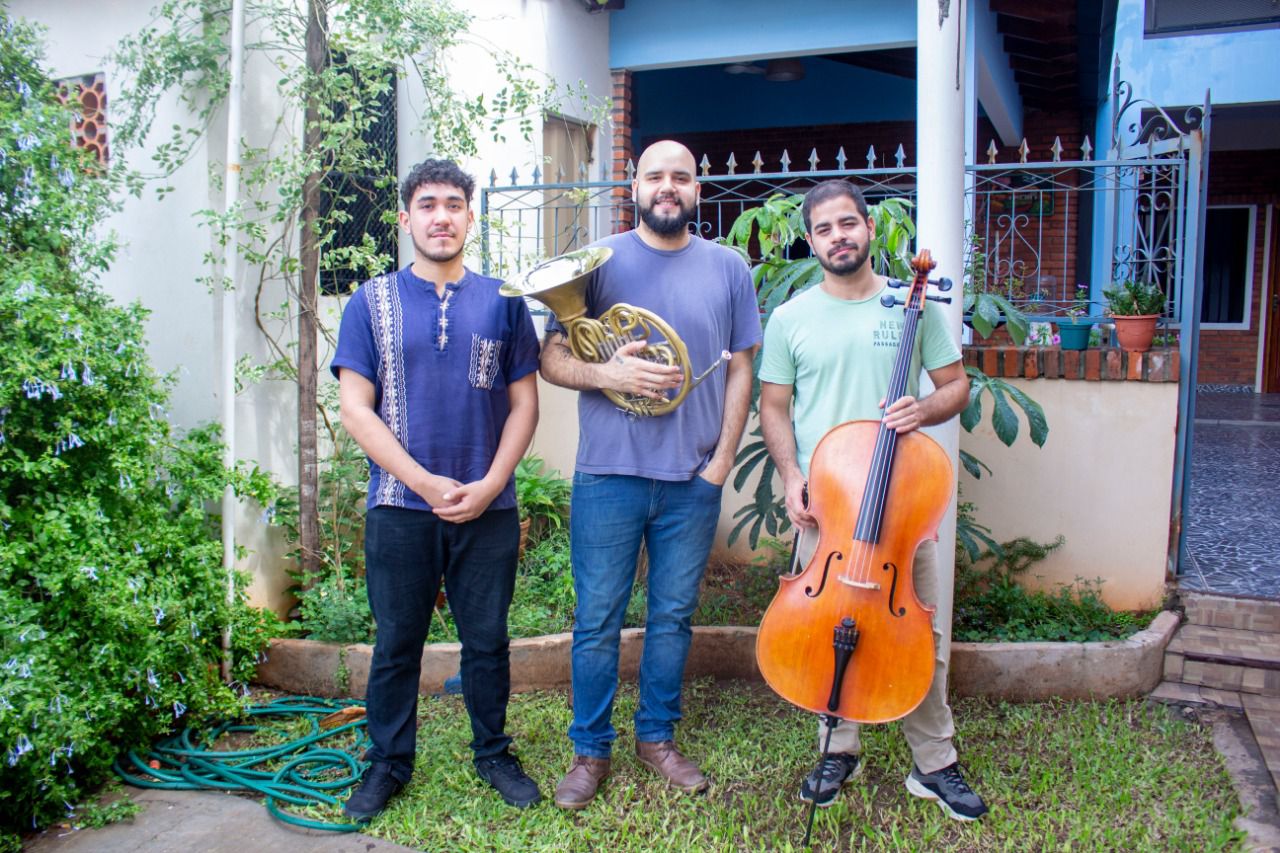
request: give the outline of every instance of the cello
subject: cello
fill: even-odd
[[[915,551],[926,538],[936,538],[938,526],[955,490],[950,457],[935,440],[915,430],[901,435],[878,420],[858,420],[836,425],[821,438],[810,461],[807,510],[818,520],[819,537],[812,557],[801,572],[779,578],[779,588],[758,629],[756,651],[758,666],[769,687],[790,703],[823,716],[831,726],[837,719],[880,724],[907,716],[926,697],[935,672],[932,610],[916,598],[912,570]],[[880,301],[887,306],[905,304],[905,319],[885,400],[887,407],[906,393],[916,338],[926,299],[950,302],[948,298],[926,295],[929,272],[936,266],[926,249],[912,261],[914,276],[905,301],[886,293]],[[941,291],[951,288],[949,280],[936,282]]]

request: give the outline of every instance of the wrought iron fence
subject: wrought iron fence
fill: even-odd
[[[1031,161],[1024,141],[1017,163],[998,163],[994,146],[988,150],[988,163],[967,166],[966,210],[956,212],[969,223],[965,265],[967,287],[997,291],[1033,313],[1060,314],[1073,302],[1077,283],[1089,287],[1093,313],[1101,315],[1101,290],[1111,282],[1131,278],[1158,283],[1169,297],[1170,319],[1178,319],[1178,293],[1183,254],[1180,211],[1185,207],[1185,159],[1156,149],[1105,160],[1091,160],[1092,146],[1086,137],[1076,160],[1062,160],[1063,146],[1056,140],[1049,161]],[[594,239],[632,227],[636,216],[630,197],[630,163],[626,180],[545,184],[536,170],[528,183],[513,169],[505,186],[492,171],[481,198],[484,265],[489,274],[508,276],[539,260],[587,245]],[[847,169],[842,148],[834,170],[817,169],[817,151],[811,152],[808,170],[792,171],[785,150],[778,170],[767,173],[757,153],[750,173],[738,174],[733,154],[723,175],[712,175],[705,156],[700,165],[701,199],[692,229],[709,239],[725,236],[739,214],[776,194],[802,193],[823,179],[844,178],[858,185],[871,203],[890,197],[916,199],[916,169],[905,165],[900,146],[894,167]],[[1097,211],[1127,207],[1109,218],[1109,230],[1099,246],[1092,225]],[[1097,251],[1112,258],[1103,281],[1095,281],[1090,256]],[[789,249],[796,257],[808,254],[807,246],[800,240]],[[877,155],[871,148],[866,159],[873,164]]]

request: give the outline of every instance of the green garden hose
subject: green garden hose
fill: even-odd
[[[189,727],[161,742],[143,756],[131,750],[116,760],[113,770],[127,783],[138,787],[171,790],[217,790],[263,794],[268,809],[278,820],[305,828],[344,832],[357,831],[362,824],[325,822],[302,817],[282,810],[280,802],[296,806],[338,805],[341,793],[357,783],[368,764],[361,757],[370,745],[364,717],[323,731],[319,721],[332,714],[363,703],[352,700],[293,697],[248,707],[241,718],[219,722],[208,727]],[[265,728],[254,720],[301,718],[309,724],[310,733],[286,742],[245,750],[219,750],[212,748],[224,733],[256,733]],[[324,747],[323,742],[338,737],[343,748]]]

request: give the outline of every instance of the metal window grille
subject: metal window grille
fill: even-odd
[[[350,292],[374,272],[384,272],[395,267],[397,262],[398,244],[395,224],[387,221],[397,210],[396,86],[392,77],[391,85],[379,95],[374,120],[362,131],[362,139],[382,167],[379,172],[364,174],[336,171],[327,172],[322,187],[322,216],[337,215],[332,241],[326,246],[321,265],[320,282],[321,292],[326,295],[342,295]],[[386,269],[374,271],[356,266],[347,259],[343,250],[361,247],[368,242],[386,261]]]

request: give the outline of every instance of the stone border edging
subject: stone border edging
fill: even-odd
[[[1122,641],[1083,643],[953,643],[951,655],[951,694],[1019,700],[1135,697],[1150,692],[1161,680],[1164,650],[1180,621],[1176,613],[1164,611],[1146,629]],[[365,644],[343,645],[298,639],[273,639],[266,661],[256,670],[259,684],[300,695],[364,697],[372,648]],[[760,681],[754,653],[756,629],[747,627],[695,627],[685,676]],[[569,686],[571,633],[511,641],[512,692],[565,688]],[[460,644],[433,644],[424,650],[419,689],[424,696],[443,692],[443,682],[458,671]],[[637,675],[644,629],[623,630],[619,678],[634,681]]]

